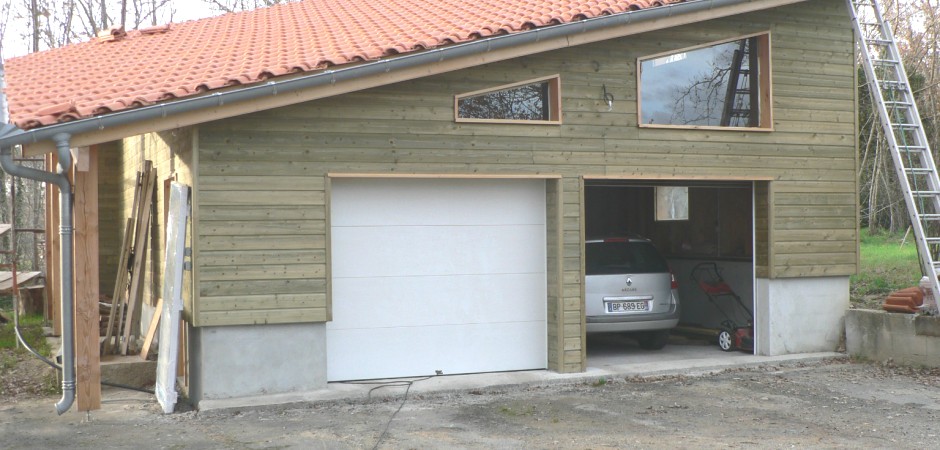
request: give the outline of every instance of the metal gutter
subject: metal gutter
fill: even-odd
[[[352,67],[326,71],[284,80],[276,80],[261,84],[143,107],[27,130],[16,129],[6,133],[0,132],[0,147],[31,144],[52,139],[56,134],[65,133],[74,136],[85,133],[202,109],[218,107],[230,103],[249,101],[267,96],[278,95],[423,65],[427,65],[467,56],[584,33],[676,16],[708,11],[737,4],[756,3],[761,0],[692,0],[687,2],[645,9],[540,28],[512,34],[496,36],[455,45],[371,62]]]
[[[54,184],[59,187],[60,203],[60,228],[61,242],[60,253],[62,324],[62,345],[63,361],[62,398],[55,405],[57,413],[61,415],[71,407],[75,397],[75,385],[76,381],[73,318],[73,268],[72,255],[73,251],[72,202],[71,186],[65,173],[71,165],[71,156],[69,148],[69,135],[62,133],[55,136],[56,145],[59,161],[57,173],[48,172],[19,165],[14,162],[11,145],[0,147],[0,167],[10,175]]]
[[[12,149],[13,145],[3,144],[0,148],[0,167],[8,174],[55,185],[59,187],[60,203],[60,233],[61,237],[60,256],[62,323],[62,351],[63,355],[62,366],[63,375],[62,384],[62,398],[54,405],[59,416],[67,411],[74,402],[76,382],[73,315],[73,232],[72,189],[66,173],[71,167],[70,134],[60,132],[51,137],[55,142],[59,160],[57,172],[53,173],[27,167],[15,163]],[[0,60],[0,111],[3,121],[0,125],[0,134],[7,134],[19,130],[7,123],[8,115],[5,91],[5,80],[2,62]]]

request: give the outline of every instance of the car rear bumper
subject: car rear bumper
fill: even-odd
[[[586,316],[586,332],[590,333],[601,332],[617,332],[644,331],[668,329],[674,328],[679,323],[679,311],[677,307],[669,313],[658,314],[654,314],[610,316]]]

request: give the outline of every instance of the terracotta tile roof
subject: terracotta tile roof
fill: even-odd
[[[252,11],[127,32],[113,30],[86,42],[7,60],[5,64],[8,100],[11,121],[23,130],[156,103],[227,87],[253,83],[288,74],[311,71],[509,33],[683,1],[677,0],[306,0]]]

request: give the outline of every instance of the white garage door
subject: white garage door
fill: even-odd
[[[545,185],[543,180],[365,179],[333,179],[331,195],[331,228],[333,321],[327,324],[327,373],[329,381],[432,375],[438,370],[448,374],[546,368],[546,322]]]

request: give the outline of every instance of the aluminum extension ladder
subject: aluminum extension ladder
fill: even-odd
[[[940,284],[937,276],[940,266],[937,261],[940,254],[940,179],[914,99],[896,41],[888,23],[884,19],[878,0],[847,0],[857,35],[859,49],[872,96],[873,106],[877,111],[892,154],[897,175],[900,182],[915,235],[923,275],[929,279],[934,299],[940,292]],[[925,307],[934,309],[937,305],[925,303]]]

